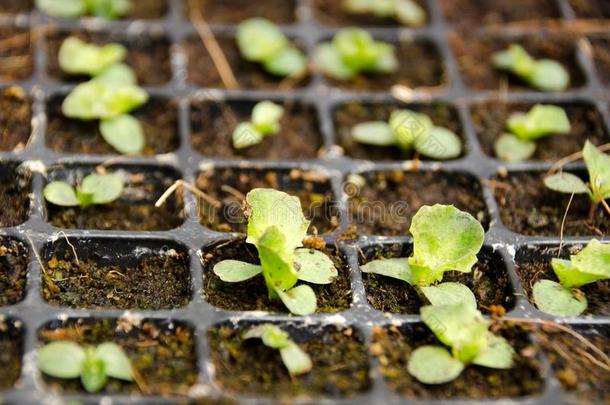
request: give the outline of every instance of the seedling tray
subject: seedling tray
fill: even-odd
[[[456,398],[383,377],[380,368],[397,368],[380,331],[389,331],[391,344],[408,345],[409,339],[427,339],[415,304],[401,301],[402,286],[362,275],[358,266],[376,255],[407,254],[411,248],[407,221],[397,227],[359,217],[355,198],[362,193],[388,199],[399,219],[409,220],[418,203],[457,203],[454,196],[466,194],[477,201],[458,208],[470,210],[484,223],[486,234],[481,261],[494,270],[488,283],[503,288],[495,302],[506,307],[508,317],[553,320],[536,309],[527,298],[529,281],[517,269],[555,253],[562,241],[552,224],[524,235],[505,225],[501,197],[521,198],[520,191],[502,193],[496,183],[523,173],[543,174],[558,156],[542,155],[540,160],[508,165],[493,158],[480,135],[486,129],[471,113],[486,103],[512,104],[541,102],[585,105],[599,143],[608,143],[610,123],[608,67],[594,58],[586,38],[602,48],[610,33],[604,1],[562,0],[503,2],[505,6],[535,10],[517,19],[541,17],[535,24],[512,21],[505,9],[479,19],[470,11],[478,2],[464,2],[463,14],[442,15],[450,1],[423,0],[431,21],[422,29],[408,29],[365,19],[349,22],[366,26],[378,38],[393,42],[412,41],[418,45],[400,59],[403,64],[418,64],[417,55],[427,55],[425,69],[442,72],[431,81],[416,75],[394,81],[414,89],[395,93],[412,107],[433,109],[433,118],[445,119],[466,142],[462,157],[448,162],[402,160],[381,150],[367,157],[357,148],[346,144],[336,117],[353,102],[381,109],[400,104],[389,91],[388,83],[370,83],[369,89],[337,85],[316,74],[287,90],[278,90],[277,83],[228,91],[220,85],[197,86],[196,70],[205,65],[204,80],[218,81],[212,63],[193,64],[193,47],[203,48],[181,1],[167,1],[167,12],[158,18],[109,22],[53,20],[32,9],[29,1],[17,10],[12,1],[0,1],[0,8],[19,13],[0,16],[0,32],[29,32],[33,46],[23,52],[32,60],[16,77],[2,79],[2,90],[12,85],[25,89],[17,101],[31,106],[31,134],[25,147],[8,146],[0,155],[0,186],[7,211],[0,221],[2,243],[17,250],[10,264],[19,269],[18,251],[28,251],[27,272],[17,271],[12,289],[23,290],[1,306],[0,346],[19,355],[2,359],[1,368],[21,363],[20,375],[6,373],[6,384],[0,381],[0,402],[19,404],[77,400],[87,404],[109,399],[114,403],[185,403],[208,399],[260,404],[280,399],[308,402],[306,396],[245,393],[249,385],[218,382],[235,370],[218,370],[224,348],[220,328],[238,331],[254,323],[271,322],[288,329],[298,343],[349,344],[356,359],[346,370],[335,370],[346,390],[309,385],[317,400],[366,403],[433,402]],[[316,212],[314,222],[330,250],[340,258],[348,302],[307,317],[290,316],[277,308],[264,311],[225,309],[208,303],[207,290],[213,278],[208,263],[219,245],[240,238],[236,231],[244,229],[237,199],[215,211],[187,192],[171,198],[163,215],[168,220],[152,230],[134,223],[121,230],[82,228],[86,221],[64,229],[52,226],[53,213],[41,194],[47,179],[79,177],[101,164],[131,174],[129,202],[150,206],[176,178],[204,187],[205,192],[220,199],[222,183],[247,193],[248,187],[266,185],[292,192],[314,192],[324,196],[329,213]],[[64,147],[48,137],[50,128],[63,129],[65,124],[52,121],[60,99],[75,85],[49,70],[55,59],[49,52],[49,35],[74,31],[137,45],[140,38],[152,38],[154,53],[141,44],[143,56],[160,58],[142,62],[140,76],[153,100],[165,106],[142,118],[154,126],[158,110],[170,111],[169,125],[177,135],[139,157],[117,157],[92,145]],[[104,393],[88,394],[42,377],[35,365],[35,351],[48,336],[66,330],[64,326],[105,322],[119,339],[129,339],[130,334],[158,332],[167,345],[178,332],[182,339],[179,384],[151,395],[134,395],[135,387],[112,386]],[[203,124],[192,118],[202,105],[226,102],[238,109],[266,98],[308,107],[312,117],[312,141],[321,147],[317,157],[303,144],[304,153],[287,158],[276,152],[271,159],[261,153],[212,157],[201,153],[215,138],[191,140]],[[75,251],[80,260],[93,260],[98,266],[135,265],[145,256],[173,257],[186,274],[173,274],[171,281],[183,287],[172,301],[138,300],[139,309],[128,309],[134,303],[122,298],[120,309],[93,309],[111,298],[100,301],[75,300],[83,310],[48,298],[44,277],[53,256],[71,261]],[[473,77],[464,72],[471,40],[501,44],[522,39],[551,43],[556,36],[569,38],[562,51],[574,76],[574,86],[562,93],[541,94],[509,81],[501,92],[497,82],[488,82],[489,71]],[[532,358],[535,366],[520,377],[540,384],[501,399],[506,403],[559,403],[584,398],[588,393],[569,392],[560,382],[549,351],[537,350]],[[294,20],[274,11],[285,32],[310,54],[317,42],[330,38],[339,27],[324,24],[319,16],[320,0],[292,0]],[[557,320],[582,332],[607,352],[610,317],[606,305],[578,318]],[[607,216],[598,222],[601,236],[574,227],[565,232],[563,254],[595,237],[609,242]],[[219,38],[232,38],[237,26],[211,18],[212,29]],[[538,335],[522,332],[517,338],[519,348],[539,343]],[[365,180],[360,189],[345,180],[356,173]],[[523,204],[552,204],[523,194]],[[470,402],[467,392],[451,402]],[[266,11],[287,5],[270,1]],[[582,163],[573,163],[569,169],[584,171]],[[147,69],[154,69],[154,75],[145,80]],[[341,341],[332,337],[333,333],[347,337]],[[497,401],[492,395],[480,403]],[[383,298],[395,300],[389,308]],[[577,200],[573,214],[580,215]],[[375,288],[384,289],[377,297]]]

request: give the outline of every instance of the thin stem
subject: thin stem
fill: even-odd
[[[602,196],[601,203],[602,205],[608,214],[609,216],[610,214],[610,207],[603,197]]]
[[[548,172],[550,174],[556,172],[564,166],[572,162],[582,159],[583,155],[582,150],[569,155],[559,160],[552,165]],[[610,150],[610,143],[606,143],[597,147],[600,151],[604,152]]]
[[[183,180],[178,180],[169,187],[157,201],[154,206],[158,208],[162,206],[172,194],[176,191],[178,187],[183,187],[218,208],[222,205],[221,202],[208,195],[192,185],[188,183]]]
[[[575,193],[572,193],[571,195],[565,211],[563,217],[560,230],[560,242],[558,252],[558,257],[560,256],[562,247],[563,247],[564,241],[564,230],[565,224],[567,217],[568,212],[574,197]]]

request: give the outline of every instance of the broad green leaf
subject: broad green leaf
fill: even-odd
[[[288,45],[288,41],[278,27],[267,19],[261,18],[252,18],[243,22],[238,26],[237,33],[237,43],[241,54],[246,60],[256,62],[262,62],[272,57],[280,52]]]
[[[86,391],[91,393],[100,391],[107,383],[107,378],[105,362],[97,357],[93,354],[93,349],[90,349],[92,353],[88,353],[85,358],[82,365],[81,382]]]
[[[111,66],[120,62],[125,58],[127,51],[121,44],[114,43],[103,46],[98,46],[87,43],[76,37],[72,36],[64,40],[58,52],[58,62],[63,71],[69,74],[83,74],[95,76],[102,72]]]
[[[275,290],[284,304],[292,314],[304,316],[314,313],[316,309],[316,297],[314,292],[310,286],[306,285],[300,285],[287,291]]]
[[[276,290],[287,290],[293,287],[296,283],[298,279],[297,274],[293,266],[295,258],[293,247],[287,245],[287,241],[285,236],[277,226],[270,226],[267,230],[255,244],[258,251],[264,277],[271,297],[273,298]]]
[[[395,8],[395,0],[369,0],[368,5],[369,10],[366,11],[372,12],[375,16],[377,16],[382,18],[393,17],[396,11]]]
[[[82,193],[94,195],[93,196],[92,204],[107,204],[112,202],[119,198],[122,195],[124,186],[124,178],[119,174],[107,174],[101,175],[95,174],[91,174],[84,178],[79,188]]]
[[[358,14],[363,13],[367,13],[371,11],[372,7],[373,0],[343,0],[342,5],[343,10],[349,13]],[[384,2],[387,3],[387,0]]]
[[[291,375],[299,375],[307,373],[312,369],[313,365],[311,359],[299,346],[291,342],[287,346],[280,349],[280,354],[284,364]]]
[[[450,305],[458,305],[463,303],[476,309],[477,305],[476,298],[470,289],[466,286],[460,283],[452,282],[446,282],[433,286],[427,286],[421,287],[421,291],[433,306]]]
[[[364,265],[360,266],[362,272],[367,273],[371,273],[394,278],[404,281],[410,284],[415,284],[411,273],[408,258],[392,258],[388,259],[383,259],[370,261]]]
[[[263,64],[266,71],[277,76],[288,77],[296,77],[304,74],[307,68],[307,64],[308,62],[306,56],[300,50],[293,46],[285,46],[282,50],[265,60]]]
[[[433,129],[433,124],[431,120],[427,115],[414,112],[414,111],[404,109],[395,111],[390,115],[389,124],[393,131],[397,144],[402,148],[406,150],[412,149],[415,143],[417,138],[426,136]]]
[[[553,258],[551,264],[562,286],[566,288],[577,288],[596,281],[610,278],[610,244],[604,244],[593,238],[578,254],[571,256],[571,261]]]
[[[375,42],[374,46],[377,54],[376,58],[376,62],[373,68],[369,69],[373,72],[378,73],[391,73],[397,70],[399,65],[398,60],[396,56],[395,47],[391,44],[380,42]]]
[[[223,260],[215,265],[213,269],[214,273],[224,282],[241,282],[249,279],[263,272],[261,266],[235,260]]]
[[[458,377],[464,368],[464,364],[455,358],[443,347],[427,345],[420,347],[413,351],[409,359],[407,368],[409,373],[418,380],[425,384],[442,384],[452,381]]]
[[[95,77],[95,81],[101,81],[109,84],[113,84],[118,86],[125,85],[130,85],[137,86],[137,78],[135,73],[132,68],[125,64],[121,63],[118,63],[111,66],[104,70]]]
[[[338,52],[342,61],[351,69],[359,72],[360,71],[374,70],[376,66],[380,50],[375,47],[375,41],[370,33],[360,28],[351,27],[340,30],[333,38],[332,43]]]
[[[83,363],[85,359],[85,351],[77,344],[73,342],[63,341],[56,341],[47,344],[38,351],[38,368],[44,373],[50,376],[58,378],[76,378],[80,376]]]
[[[276,134],[280,131],[280,120],[284,113],[284,109],[282,106],[270,101],[262,101],[255,105],[252,112],[252,123],[257,131],[264,136]]]
[[[536,143],[529,141],[524,141],[514,135],[504,133],[496,141],[494,145],[494,151],[496,156],[503,161],[511,163],[521,162],[528,159],[533,156],[536,150]]]
[[[373,121],[371,122],[365,122],[358,124],[353,127],[351,132],[353,140],[359,143],[380,146],[391,146],[397,143],[393,130],[387,122],[381,121]]]
[[[250,122],[245,122],[238,125],[233,132],[232,137],[232,141],[234,148],[239,149],[245,148],[261,143],[264,137]]]
[[[64,206],[69,207],[81,205],[74,188],[70,185],[64,182],[60,181],[54,181],[46,185],[43,191],[44,196],[47,201],[53,204],[60,206]]]
[[[145,143],[145,139],[142,127],[139,120],[128,114],[123,114],[116,117],[101,120],[100,125],[100,131],[105,141],[120,153],[129,155],[140,153],[144,149]]]
[[[333,261],[323,252],[312,249],[302,248],[295,250],[295,266],[297,269],[297,279],[315,284],[330,284],[338,276],[338,272],[334,265]]]
[[[263,324],[251,329],[243,335],[243,339],[255,338],[259,338],[264,342],[262,343],[271,348],[278,349],[285,347],[291,342],[287,333],[276,326],[271,324]]]
[[[36,0],[36,5],[38,9],[51,16],[61,18],[75,18],[83,15],[86,11],[86,7],[85,0]]]
[[[573,193],[578,194],[590,194],[590,191],[586,184],[578,177],[570,173],[565,172],[561,172],[544,178],[544,182],[545,186],[552,190],[560,192],[569,194]]]
[[[557,134],[567,134],[571,131],[571,127],[569,119],[563,108],[553,105],[548,105],[536,104],[527,114],[519,113],[515,113],[508,119],[507,126],[509,130],[523,141],[532,141],[548,135]]]
[[[610,155],[605,154],[587,140],[583,149],[583,157],[589,173],[591,188],[597,192],[595,194],[600,196],[605,199],[610,198]]]
[[[440,160],[452,159],[460,156],[462,149],[462,140],[454,133],[444,127],[433,127],[427,132],[415,138],[415,147],[416,151],[425,156]]]
[[[584,295],[580,297],[576,297],[570,290],[565,288],[559,283],[549,280],[540,280],[533,286],[533,298],[539,310],[554,316],[578,316],[586,310],[587,306],[587,301]]]
[[[110,19],[115,19],[126,15],[130,11],[131,7],[131,0],[84,0],[88,5],[88,10],[89,14],[99,17]]]
[[[349,67],[343,60],[337,49],[332,44],[327,42],[318,45],[315,50],[313,58],[316,68],[324,74],[334,79],[342,81],[348,81],[354,78],[358,73],[357,71]]]
[[[511,44],[507,50],[498,52],[493,55],[493,62],[495,67],[502,70],[509,71],[524,77],[531,75],[535,68],[536,61],[532,58],[522,46],[514,44]]]
[[[568,71],[559,63],[553,60],[543,59],[536,62],[533,70],[528,79],[529,83],[534,87],[540,90],[550,92],[557,92],[566,90],[569,86],[570,82],[570,77]]]
[[[129,359],[122,348],[115,343],[110,342],[106,342],[97,346],[95,350],[95,357],[103,361],[105,368],[105,374],[110,377],[127,381],[133,381],[132,367]]]
[[[483,350],[473,359],[472,363],[481,366],[497,369],[510,369],[514,363],[515,352],[511,345],[502,337],[496,336],[488,332],[488,340],[489,344],[487,348]]]
[[[394,0],[395,14],[397,19],[401,24],[412,27],[418,27],[422,26],[426,23],[427,17],[427,13],[418,3],[413,0]]]

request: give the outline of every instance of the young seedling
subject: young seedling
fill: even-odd
[[[586,310],[588,304],[585,294],[577,288],[597,281],[610,279],[610,244],[604,244],[593,238],[578,254],[574,255],[568,260],[553,258],[550,265],[560,282],[545,279],[537,282],[533,287],[533,298],[539,310],[555,316],[578,316]]]
[[[283,107],[270,101],[262,101],[255,105],[252,111],[251,121],[240,123],[234,131],[232,136],[233,146],[237,149],[243,149],[261,143],[264,137],[275,135],[281,130],[280,121],[284,112]]]
[[[479,311],[466,304],[453,305],[429,306],[421,308],[420,313],[423,321],[440,341],[451,349],[451,353],[443,346],[428,345],[422,346],[413,351],[408,362],[408,372],[423,384],[441,384],[449,382],[457,378],[466,366],[470,364],[497,369],[510,369],[513,365],[514,350],[504,337],[496,336],[489,331],[491,323],[484,319]]]
[[[464,303],[476,309],[476,300],[472,292],[465,286],[459,283],[447,282],[438,284],[446,271],[470,272],[477,261],[477,255],[483,245],[484,231],[480,223],[469,214],[451,206],[437,204],[433,206],[424,206],[414,215],[410,229],[413,239],[413,255],[408,258],[400,258],[373,260],[360,268],[365,273],[373,273],[401,280],[411,285],[433,305],[448,305]]]
[[[126,381],[133,382],[133,374],[130,360],[120,346],[111,342],[106,342],[94,347],[83,347],[76,343],[67,341],[56,341],[43,346],[38,352],[38,369],[48,376],[63,379],[72,379],[79,378],[86,391],[91,393],[100,391],[106,386],[109,377]]]
[[[370,33],[360,28],[345,28],[338,32],[331,42],[324,42],[317,46],[314,53],[314,63],[321,72],[334,79],[344,81],[352,80],[361,73],[372,73],[381,74],[395,72],[398,66],[394,45],[374,40]]]
[[[456,134],[446,128],[433,125],[432,121],[427,115],[404,109],[405,110],[397,110],[392,113],[388,122],[382,121],[375,121],[360,123],[352,128],[352,138],[359,143],[380,146],[396,146],[405,151],[415,150],[422,155],[432,158],[442,160],[456,158],[462,153],[462,142]]]
[[[283,77],[298,77],[303,75],[307,68],[307,59],[303,53],[287,39],[278,26],[266,19],[262,18],[252,18],[243,22],[238,26],[237,33],[237,44],[243,58],[251,62],[260,63],[267,72],[271,74]]]
[[[372,15],[379,18],[391,18],[396,20],[403,25],[414,27],[419,27],[425,24],[427,17],[426,12],[418,3],[413,0],[343,0],[343,7],[346,12],[357,15]]]
[[[569,73],[561,64],[553,60],[547,59],[543,59],[537,60],[530,56],[522,46],[513,44],[507,50],[495,53],[493,57],[495,68],[506,71],[518,76],[531,86],[540,90],[550,92],[563,91],[568,88],[570,81]]]
[[[264,345],[273,349],[279,350],[282,360],[290,375],[294,376],[308,373],[313,367],[310,357],[295,343],[291,340],[288,334],[272,324],[262,324],[262,325],[254,327],[242,335],[243,340],[257,338],[261,339]]]
[[[306,235],[310,222],[304,217],[299,198],[271,189],[254,189],[246,195],[248,222],[247,237],[246,242],[256,246],[261,264],[257,265],[234,260],[224,260],[215,265],[213,271],[224,282],[242,282],[262,273],[271,299],[280,299],[292,314],[307,315],[316,311],[316,296],[311,287],[305,284],[295,286],[299,280],[315,284],[330,284],[338,274],[331,259],[322,252],[302,247],[302,242]]]
[[[51,16],[55,17],[72,19],[89,15],[110,20],[119,18],[125,16],[130,10],[132,5],[130,0],[36,0],[36,6],[42,11]]]
[[[527,113],[515,113],[510,116],[506,125],[510,133],[505,133],[498,138],[494,146],[495,154],[501,159],[507,162],[521,162],[531,157],[536,152],[536,145],[535,141],[544,137],[552,135],[556,135],[569,134],[571,130],[570,122],[565,110],[558,106],[537,104]]]
[[[122,195],[124,186],[123,176],[115,173],[102,175],[96,174],[92,174],[85,177],[80,185],[75,188],[71,185],[62,181],[53,181],[46,185],[43,191],[43,195],[48,202],[60,206],[69,207],[78,206],[85,208],[94,205],[99,205],[108,204],[116,200]]]

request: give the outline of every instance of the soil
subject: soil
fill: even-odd
[[[10,82],[24,80],[30,77],[33,72],[33,53],[30,38],[30,33],[28,30],[19,28],[12,26],[2,26],[0,29],[0,42],[3,44],[0,47],[0,59],[3,61],[0,65],[0,82]]]
[[[2,164],[0,167],[0,206],[3,208],[0,211],[0,227],[9,227],[16,226],[24,222],[27,218],[29,213],[30,203],[29,195],[31,182],[31,174],[19,168],[14,164]]]
[[[254,311],[287,312],[286,308],[280,300],[271,300],[268,296],[268,292],[263,276],[259,275],[247,281],[236,283],[230,283],[224,282],[214,274],[213,267],[220,261],[229,259],[238,260],[254,264],[260,264],[256,248],[252,245],[248,244],[242,239],[219,243],[208,247],[202,252],[204,277],[204,294],[206,301],[215,306],[229,311]],[[335,248],[328,248],[323,250],[331,259],[334,263],[339,275],[331,284],[323,285],[307,284],[311,286],[315,293],[317,300],[317,313],[336,313],[348,309],[351,304],[351,291],[349,271],[344,256]],[[239,297],[238,301],[234,297]]]
[[[0,14],[14,14],[27,13],[31,11],[33,7],[34,0],[21,0],[17,1],[13,0],[0,0]]]
[[[191,328],[181,323],[142,321],[139,325],[129,321],[104,318],[100,320],[70,320],[65,323],[59,320],[50,322],[38,332],[41,345],[52,341],[61,340],[73,341],[86,345],[96,345],[104,342],[113,341],[122,347],[139,375],[139,379],[146,390],[140,389],[137,384],[109,378],[108,383],[101,393],[110,395],[119,393],[128,394],[141,393],[163,395],[185,395],[198,378],[194,333]],[[79,379],[58,379],[43,375],[44,382],[54,391],[69,393],[80,393],[84,392]]]
[[[371,351],[379,359],[380,365],[379,370],[390,387],[406,398],[415,399],[454,400],[472,400],[506,398],[516,398],[543,394],[544,381],[541,375],[542,366],[538,357],[538,348],[530,343],[527,334],[519,328],[502,323],[494,326],[496,333],[506,338],[513,347],[517,354],[513,368],[506,370],[498,370],[470,365],[466,367],[457,379],[449,383],[437,385],[422,384],[408,373],[407,366],[410,355],[416,348],[427,344],[442,345],[423,324],[404,325],[400,328],[393,326],[386,328],[374,327]]]
[[[593,56],[597,71],[598,76],[604,85],[610,85],[610,37],[602,37],[598,38],[591,38],[591,42],[593,47]]]
[[[553,104],[560,106],[566,111],[573,130],[568,135],[558,135],[546,137],[536,141],[537,149],[531,160],[550,161],[555,161],[570,154],[581,151],[587,139],[597,145],[608,142],[608,135],[601,115],[594,105],[582,103],[572,103],[568,104]],[[495,156],[494,145],[497,138],[507,131],[506,122],[513,113],[520,112],[525,113],[530,110],[533,104],[507,104],[499,102],[492,102],[478,105],[471,109],[471,115],[473,124],[483,151],[490,156]]]
[[[419,157],[415,151],[405,151],[395,146],[387,147],[361,144],[353,141],[351,133],[354,126],[367,121],[388,121],[390,116],[393,111],[405,108],[428,115],[436,126],[441,126],[449,129],[457,134],[464,141],[460,119],[456,110],[451,106],[446,104],[422,105],[410,105],[406,107],[395,104],[362,104],[358,102],[351,102],[337,108],[334,112],[334,123],[337,135],[337,141],[341,146],[347,156],[358,159],[377,161],[393,161],[409,159]],[[422,157],[423,161],[429,158]]]
[[[189,2],[185,9],[191,10],[194,6],[200,8],[207,22],[213,24],[237,24],[249,18],[258,17],[263,17],[275,23],[284,25],[296,22],[296,0],[260,0],[255,2],[248,0],[198,0],[195,2]]]
[[[558,246],[529,246],[521,249],[518,253],[516,259],[516,269],[521,279],[527,297],[535,307],[532,296],[532,289],[535,283],[543,279],[558,281],[558,280],[551,266],[551,259],[555,257],[560,257],[568,260],[570,256],[579,252],[580,246],[570,246],[566,247],[559,253]],[[583,315],[591,314],[601,316],[610,316],[610,303],[607,298],[610,293],[610,280],[602,280],[589,284],[578,289],[586,295],[588,303],[587,308]]]
[[[280,123],[281,131],[277,135],[265,137],[262,143],[243,149],[235,149],[232,145],[232,132],[239,123],[249,121],[255,102],[222,102],[202,101],[191,104],[191,124],[192,132],[191,139],[192,145],[198,152],[207,157],[215,157],[241,159],[247,158],[273,160],[291,160],[314,159],[319,155],[322,143],[316,111],[312,106],[290,102],[283,103],[285,111]]]
[[[125,18],[132,19],[161,19],[167,14],[168,10],[168,2],[172,0],[135,0],[137,1],[132,1],[133,5],[129,13]]]
[[[606,0],[568,0],[578,18],[595,19],[606,18],[610,18],[610,3]]]
[[[99,130],[99,121],[83,121],[65,117],[60,109],[64,96],[56,96],[51,98],[47,104],[47,114],[48,122],[45,140],[46,146],[57,152],[66,153],[91,154],[119,154],[103,138]],[[141,107],[131,113],[139,120],[143,128],[145,139],[145,147],[142,154],[148,156],[173,152],[179,147],[178,123],[177,112],[177,103],[173,100],[153,98]]]
[[[479,254],[479,261],[473,268],[472,273],[448,272],[444,275],[443,282],[460,282],[472,290],[483,313],[490,313],[489,307],[503,306],[507,313],[514,307],[515,299],[506,266],[500,255],[495,253],[491,249],[485,248]],[[367,295],[368,301],[375,309],[385,312],[405,314],[419,314],[420,307],[429,303],[421,298],[414,288],[405,282],[389,277],[363,273],[363,280]],[[378,245],[364,249],[364,257],[361,257],[360,266],[373,260],[403,257],[409,257],[412,253],[412,245],[395,244],[393,245]]]
[[[23,243],[10,239],[2,238],[0,241],[0,306],[14,305],[22,300],[25,294],[26,276],[29,259],[29,254],[27,248]]]
[[[521,21],[552,19],[557,19],[562,17],[556,1],[552,0],[513,0],[509,2],[502,0],[490,0],[475,2],[468,0],[441,0],[440,4],[443,13],[445,17],[450,23],[462,26],[469,29],[484,25],[490,25]]]
[[[278,350],[268,348],[258,339],[243,340],[240,335],[248,328],[243,326],[237,328],[225,325],[213,328],[208,331],[208,336],[212,361],[215,369],[216,380],[222,389],[245,394],[255,394],[289,399],[299,396],[304,398],[327,397],[352,397],[370,387],[368,359],[365,346],[358,332],[351,328],[340,330],[330,326],[317,331],[310,327],[299,330],[292,328],[284,328],[295,342],[310,356],[314,367],[309,373],[299,376],[291,377],[283,364]]]
[[[169,39],[163,36],[144,34],[126,36],[124,32],[94,32],[78,30],[80,31],[54,31],[47,35],[47,72],[52,78],[64,82],[83,82],[91,78],[83,75],[69,75],[64,73],[59,65],[57,55],[64,40],[70,36],[75,36],[84,41],[98,45],[105,45],[111,43],[120,43],[126,47],[128,51],[125,61],[135,71],[139,84],[143,86],[153,86],[165,84],[171,80],[172,76],[169,48]]]
[[[491,180],[490,184],[500,208],[501,219],[505,226],[517,233],[534,236],[559,236],[563,217],[570,198],[570,194],[559,193],[546,188],[543,182],[546,173],[521,172],[509,174],[507,177],[499,176]],[[607,215],[601,205],[595,210],[592,221],[588,221],[591,202],[587,195],[575,195],[570,206],[564,229],[564,236],[604,236],[608,233],[610,225]]]
[[[220,206],[215,206],[200,199],[199,216],[202,225],[211,229],[222,232],[246,232],[247,222],[243,209],[246,194],[254,188],[273,188],[299,197],[306,217],[312,221],[309,231],[310,234],[323,234],[331,232],[338,228],[339,224],[337,201],[331,189],[329,180],[323,175],[312,171],[288,170],[272,170],[242,169],[235,167],[228,168],[218,168],[200,172],[196,181],[196,186],[210,197],[219,202]]]
[[[0,391],[10,389],[20,376],[22,363],[21,360],[23,353],[23,333],[19,321],[8,321],[4,319],[0,321]]]
[[[475,89],[500,90],[507,88],[512,91],[537,90],[532,88],[525,82],[517,76],[495,69],[492,63],[492,57],[495,52],[505,50],[513,43],[517,43],[523,46],[530,55],[537,59],[544,58],[550,58],[562,64],[568,71],[570,75],[570,90],[585,85],[586,78],[577,59],[575,39],[566,35],[562,36],[544,32],[513,39],[488,35],[479,37],[462,33],[453,33],[450,37],[450,42],[452,47],[464,81],[469,86]]]
[[[0,151],[12,151],[17,152],[23,150],[28,143],[31,132],[31,101],[25,90],[19,87],[9,87],[0,91]]]
[[[360,15],[356,15],[345,12],[342,6],[343,0],[314,0],[313,3],[315,17],[321,24],[329,26],[374,26],[401,27],[400,23],[395,19],[391,18],[380,18],[373,15],[364,14]],[[415,0],[420,6],[427,10],[426,2],[422,0]]]
[[[486,230],[489,226],[489,217],[483,197],[481,185],[471,176],[461,173],[435,172],[409,172],[397,171],[385,172],[367,172],[356,177],[365,184],[359,188],[353,186],[353,179],[348,178],[349,183],[345,185],[346,192],[350,197],[348,201],[348,213],[351,224],[356,225],[360,234],[389,236],[408,235],[412,216],[424,205],[445,204],[451,204],[460,209],[468,212],[481,222]]]

